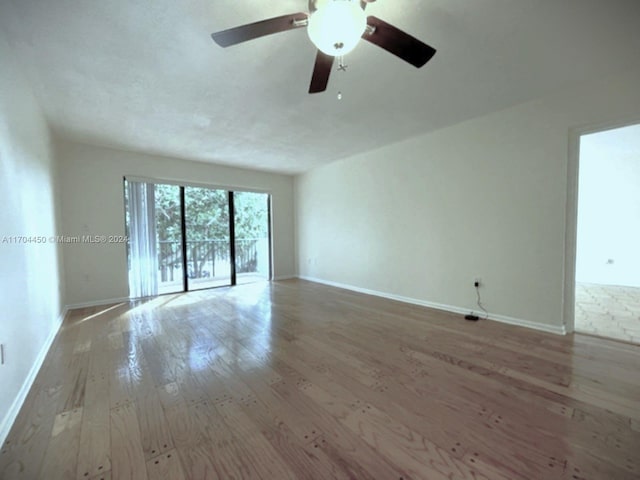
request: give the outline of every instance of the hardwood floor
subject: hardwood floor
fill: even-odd
[[[640,288],[636,287],[593,284],[585,283],[576,283],[575,330],[585,333],[640,344]]]
[[[377,480],[440,479],[596,479],[619,480],[640,478],[640,347],[582,335],[556,336],[487,321],[466,322],[459,316],[295,280],[160,297],[149,302],[79,310],[69,315],[0,454],[0,479],[13,479],[195,479],[373,479]]]

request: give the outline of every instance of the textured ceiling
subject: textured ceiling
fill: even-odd
[[[495,111],[574,83],[624,70],[640,60],[640,0],[379,0],[366,10],[434,46],[439,53],[420,71],[365,41],[347,58],[348,72],[333,72],[327,92],[311,96],[307,93],[315,52],[303,28],[223,49],[211,42],[211,32],[291,12],[306,11],[307,0],[182,0],[0,0],[0,30],[14,49],[55,133],[82,142],[130,150],[286,173],[298,173],[327,162]]]

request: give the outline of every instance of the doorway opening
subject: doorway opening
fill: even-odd
[[[271,280],[270,195],[266,193],[228,190],[197,186],[154,183],[124,179],[126,229],[128,237],[128,263],[130,298],[137,298]]]
[[[579,141],[578,195],[576,237],[574,327],[576,331],[640,344],[640,249],[637,242],[640,237],[640,124],[581,135]]]

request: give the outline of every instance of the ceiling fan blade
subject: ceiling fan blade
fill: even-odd
[[[367,28],[362,38],[384,49],[418,68],[420,68],[430,60],[437,51],[428,45],[393,26],[374,16],[367,17],[367,24],[373,28],[373,32],[369,33],[371,29]]]
[[[297,13],[280,16],[237,27],[214,33],[210,35],[216,43],[222,47],[226,47],[268,35],[282,32],[306,26],[306,21],[308,17],[307,13],[301,12]]]
[[[326,55],[318,49],[314,69],[309,90],[310,94],[322,92],[326,90],[329,78],[334,60],[334,56]]]

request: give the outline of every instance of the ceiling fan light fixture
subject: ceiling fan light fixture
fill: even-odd
[[[366,16],[358,1],[350,0],[328,0],[317,9],[309,18],[307,31],[311,40],[319,50],[328,55],[335,56],[346,55],[354,49],[366,28]]]

